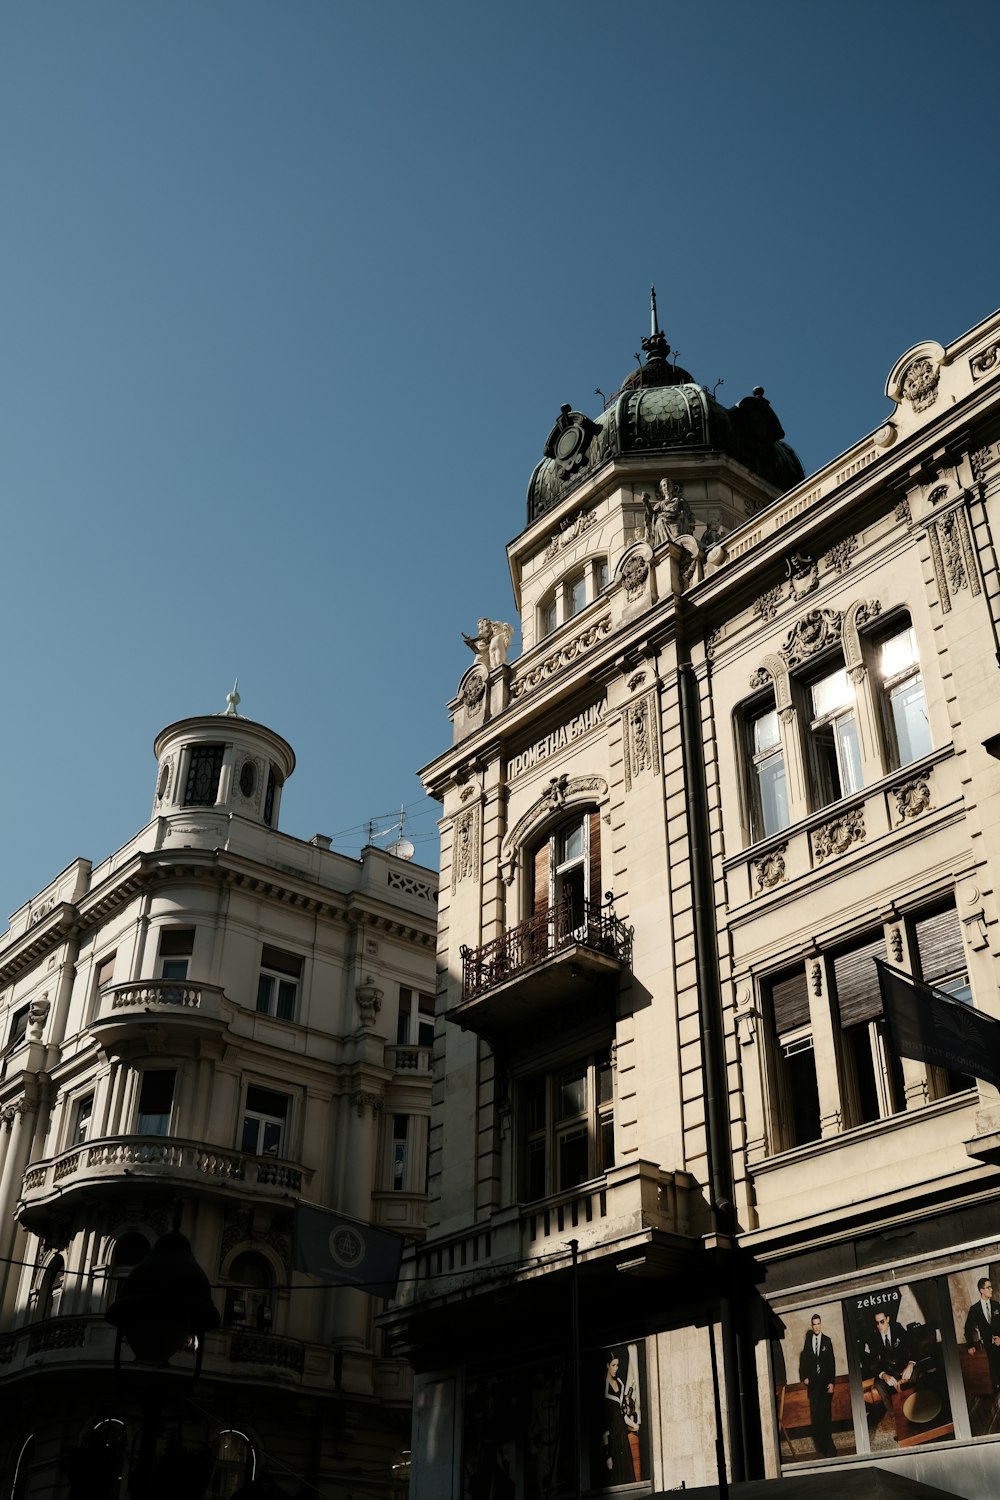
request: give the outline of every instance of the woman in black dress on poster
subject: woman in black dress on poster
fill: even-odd
[[[626,1387],[624,1379],[619,1377],[620,1357],[617,1349],[607,1350],[601,1440],[601,1467],[603,1483],[609,1485],[633,1482],[636,1477],[628,1434],[630,1426],[623,1405]]]

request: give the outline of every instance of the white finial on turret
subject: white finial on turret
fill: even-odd
[[[227,695],[226,701],[227,705],[224,716],[239,717],[238,712],[238,706],[241,700],[238,690],[238,678],[236,678],[232,689]]]
[[[655,286],[651,286],[651,329],[650,334],[651,338],[655,338],[660,332],[658,325],[657,310],[655,290]]]

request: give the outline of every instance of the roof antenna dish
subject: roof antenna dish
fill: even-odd
[[[405,861],[412,859],[415,853],[415,846],[403,833],[405,818],[405,807],[401,805],[398,819],[388,828],[379,832],[375,833],[371,824],[369,824],[369,843],[376,839],[381,839],[393,834],[397,835],[392,843],[386,846],[386,852]]]

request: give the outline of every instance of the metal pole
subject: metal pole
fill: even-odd
[[[709,1339],[715,1419],[715,1443],[719,1500],[728,1500],[728,1484],[726,1465],[718,1371],[713,1322],[709,1321],[707,1327]]]
[[[582,1440],[580,1374],[579,1321],[579,1307],[578,1242],[575,1238],[570,1241],[572,1257],[572,1355],[573,1411],[574,1500],[581,1500],[582,1486]]]

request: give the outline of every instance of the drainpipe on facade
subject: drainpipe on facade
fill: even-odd
[[[698,683],[691,662],[678,662],[678,689],[685,785],[687,794],[695,947],[704,1078],[709,1190],[714,1232],[729,1237],[735,1232],[734,1195],[726,1075],[722,996],[718,961],[718,940],[714,912],[714,884]],[[730,1462],[733,1482],[747,1478],[747,1408],[743,1386],[741,1342],[730,1297],[721,1295],[719,1323],[722,1341]],[[720,1266],[720,1275],[732,1274],[729,1266]],[[720,1493],[724,1493],[725,1476],[720,1474]]]

